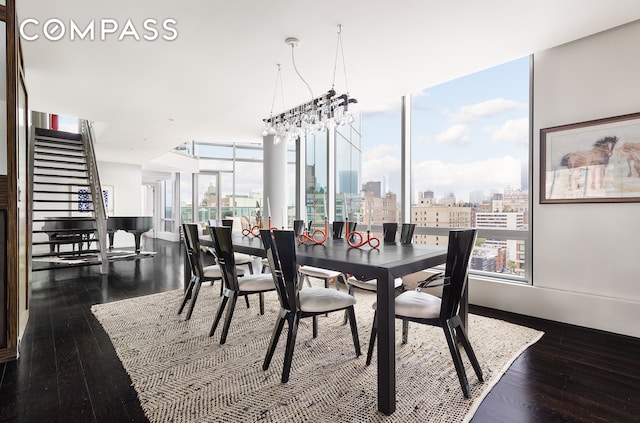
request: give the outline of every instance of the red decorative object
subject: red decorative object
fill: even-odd
[[[366,240],[361,233],[356,231],[349,232],[349,228],[348,219],[346,221],[346,239],[349,246],[353,248],[359,248],[365,245],[369,245],[371,248],[376,249],[380,246],[380,242],[379,238],[369,236],[371,231],[367,230]]]
[[[308,241],[315,244],[323,244],[326,242],[328,230],[328,220],[326,216],[324,222],[324,231],[320,229],[314,230],[310,235],[308,229],[302,234],[298,235],[297,239],[300,244],[304,244]]]

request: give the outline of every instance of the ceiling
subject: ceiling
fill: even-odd
[[[301,42],[294,52],[296,65],[316,96],[331,88],[335,63],[338,24],[342,25],[344,60],[349,93],[358,99],[357,111],[381,113],[405,94],[414,93],[438,83],[640,19],[640,2],[636,0],[538,0],[525,2],[509,0],[402,0],[373,2],[362,0],[313,2],[301,0],[137,0],[85,1],[19,0],[18,5],[19,22],[32,17],[41,23],[25,25],[27,35],[39,35],[38,40],[22,42],[31,110],[82,117],[98,122],[102,128],[97,145],[98,159],[154,167],[152,160],[188,140],[262,142],[263,118],[269,116],[276,86],[277,64],[282,64],[282,96],[278,92],[274,113],[309,100],[309,91],[293,70],[290,46],[283,40],[296,36]],[[149,17],[158,20],[175,19],[176,39],[168,42],[160,37],[172,35],[157,25],[159,36],[154,41],[135,40],[130,27],[122,42],[117,40],[129,19],[140,37],[153,35],[142,26]],[[60,41],[51,41],[43,35],[44,24],[53,17],[62,21],[67,32]],[[85,29],[93,18],[97,27],[93,38],[69,40],[70,25]],[[100,23],[115,18],[120,28],[100,41]],[[335,82],[336,91],[346,91],[343,63],[339,59]]]

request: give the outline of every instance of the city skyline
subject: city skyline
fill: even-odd
[[[471,192],[480,190],[489,192],[507,187],[527,189],[528,178],[522,178],[522,173],[528,173],[522,166],[527,166],[529,151],[529,58],[525,57],[514,61],[426,89],[412,96],[412,203],[416,198],[417,192],[431,189],[440,197],[452,192],[461,200],[467,202]],[[362,119],[363,147],[362,182],[386,179],[389,191],[400,193],[400,100],[387,111],[363,112]]]

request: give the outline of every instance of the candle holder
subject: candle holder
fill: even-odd
[[[353,248],[360,248],[368,244],[371,248],[376,249],[380,246],[380,239],[375,237],[371,237],[370,230],[366,230],[366,240],[361,233],[356,231],[350,232],[349,229],[348,220],[347,218],[346,231],[346,239],[349,246]]]
[[[268,218],[268,226],[269,230],[279,230],[279,228],[274,226],[272,226],[271,219],[270,215]],[[284,230],[284,225],[283,228]]]
[[[262,235],[260,235],[260,230],[263,228],[262,219],[260,219],[259,224],[251,227],[242,229],[242,235],[244,236],[248,236],[250,235],[254,237],[258,237]],[[270,218],[269,220],[269,225],[270,223]]]
[[[324,222],[324,231],[320,229],[316,229],[309,235],[310,229],[311,228],[307,228],[304,233],[297,236],[297,239],[300,244],[305,244],[306,242],[310,242],[317,245],[325,243],[327,238],[328,228],[328,219],[329,218],[325,217]]]

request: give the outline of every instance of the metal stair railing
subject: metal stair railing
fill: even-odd
[[[103,192],[99,177],[94,147],[94,141],[95,139],[92,122],[85,120],[81,120],[81,132],[86,154],[88,173],[91,188],[91,192],[93,203],[98,235],[98,240],[101,259],[100,270],[101,274],[108,274],[107,238],[107,214],[103,196]]]

